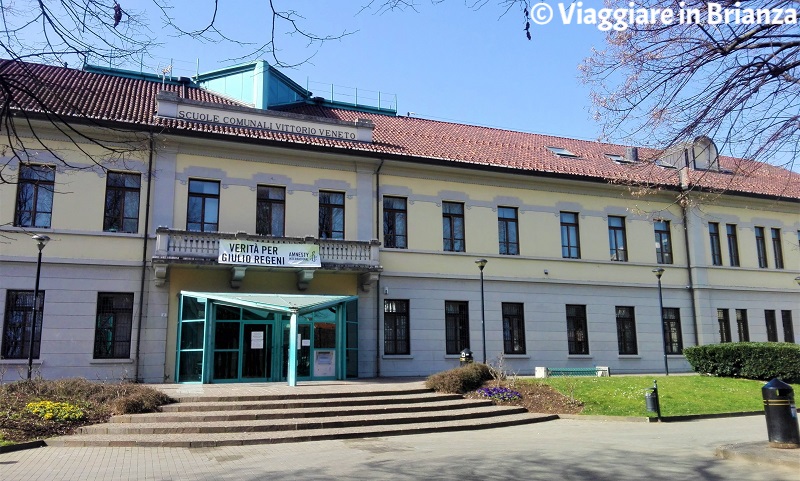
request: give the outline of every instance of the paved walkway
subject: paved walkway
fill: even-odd
[[[273,445],[193,449],[175,448],[64,448],[46,447],[0,455],[0,477],[3,481],[50,480],[88,481],[127,480],[180,480],[349,479],[355,480],[402,479],[471,480],[476,479],[581,480],[743,480],[799,481],[800,469],[736,459],[722,459],[714,455],[717,446],[732,443],[766,444],[766,425],[762,416],[675,423],[608,422],[585,420],[561,420],[531,425],[478,431]],[[790,454],[800,458],[800,449]]]

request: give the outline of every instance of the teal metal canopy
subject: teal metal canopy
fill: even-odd
[[[305,314],[346,302],[359,299],[357,296],[306,295],[272,294],[264,294],[216,293],[185,291],[181,291],[182,295],[200,298],[204,298],[240,306],[289,313],[295,312],[299,314]]]

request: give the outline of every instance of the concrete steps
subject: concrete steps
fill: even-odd
[[[427,390],[367,391],[337,393],[272,394],[240,396],[184,397],[181,403],[164,406],[161,413],[116,416],[108,423],[80,428],[76,435],[47,439],[50,446],[106,446],[203,447],[282,443],[332,439],[339,439],[495,428],[557,419],[556,415],[534,415],[517,406],[494,406],[490,401],[465,399],[457,395],[439,395]]]

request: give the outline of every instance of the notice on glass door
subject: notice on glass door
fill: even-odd
[[[264,331],[251,331],[251,349],[264,349]]]

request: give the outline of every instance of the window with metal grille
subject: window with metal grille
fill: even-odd
[[[522,303],[502,303],[503,328],[504,342],[504,354],[526,354],[524,310]]]
[[[768,342],[778,342],[778,335],[776,319],[776,310],[765,310],[765,318],[767,334],[767,338]]]
[[[391,355],[405,355],[410,354],[409,329],[409,300],[390,300],[388,299],[384,301],[384,354]]]
[[[580,248],[578,218],[578,214],[571,212],[560,212],[561,226],[562,250],[562,257],[565,258],[579,259],[581,257]]]
[[[712,264],[716,266],[721,266],[722,262],[720,242],[719,233],[719,223],[709,223],[709,234]]]
[[[771,234],[775,264],[776,269],[783,269],[784,265],[782,249],[781,233],[780,229],[776,228],[771,228]]]
[[[761,268],[767,268],[768,266],[766,245],[764,228],[756,226],[755,229],[755,235],[757,252],[758,266]]]
[[[679,308],[664,308],[662,313],[663,323],[663,330],[665,338],[666,354],[681,354],[683,345],[682,342],[682,333]]]
[[[747,311],[744,309],[735,309],[736,316],[738,337],[739,342],[750,342],[749,333],[749,328],[747,315]]]
[[[220,181],[212,181],[189,179],[189,192],[187,214],[187,230],[191,231],[208,232],[218,232],[219,222]]]
[[[739,256],[739,252],[737,230],[737,226],[733,224],[727,224],[726,226],[728,246],[730,263],[731,266],[740,266]]]
[[[345,194],[340,192],[335,192],[319,191],[319,239],[344,239],[345,225]]]
[[[31,329],[34,316],[34,290],[7,290],[6,298],[5,314],[3,324],[2,359],[27,359],[29,354]],[[33,347],[33,358],[38,359],[40,355],[40,348],[45,294],[44,290],[39,290],[39,306],[36,317]]]
[[[617,216],[608,216],[608,232],[610,252],[610,260],[615,261],[628,261],[627,251],[626,238],[625,218]]]
[[[446,337],[446,354],[459,354],[464,349],[469,347],[469,332],[468,303],[457,301],[445,301],[445,307]]]
[[[731,342],[731,333],[730,326],[729,313],[728,309],[717,309],[718,325],[719,329],[720,343],[726,343]]]
[[[125,359],[130,357],[130,353],[134,295],[125,293],[98,293],[94,349],[94,359]]]
[[[616,315],[619,355],[638,355],[635,320],[634,315],[634,307],[624,306],[616,306]]]
[[[465,235],[464,212],[464,204],[453,202],[442,202],[443,216],[443,250],[451,252],[465,252]]]
[[[28,165],[20,164],[19,168],[18,187],[14,222],[14,226],[47,228],[51,228],[55,172],[55,167],[47,165]]]
[[[657,263],[662,264],[673,264],[673,259],[671,245],[670,225],[669,221],[658,220],[654,222],[655,243],[657,259]]]
[[[391,248],[407,248],[407,201],[405,198],[384,196],[383,205],[384,247]]]
[[[586,305],[567,305],[566,308],[568,343],[569,354],[582,355],[589,354],[589,346],[586,313]]]
[[[498,207],[498,224],[499,246],[499,253],[505,255],[519,255],[518,222],[518,212],[517,208],[511,207]]]
[[[784,333],[784,342],[790,343],[794,343],[795,339],[793,329],[792,312],[789,310],[781,310],[782,317],[782,321]]]
[[[286,193],[284,187],[268,186],[259,185],[257,188],[256,233],[262,235],[281,237],[284,236],[285,218],[285,203]]]

